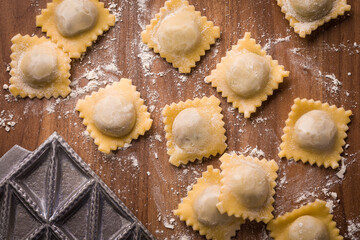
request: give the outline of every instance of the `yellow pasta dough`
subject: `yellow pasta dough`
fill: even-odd
[[[312,166],[315,162],[317,166],[337,168],[339,165],[338,163],[341,158],[340,154],[343,152],[343,146],[345,145],[346,131],[349,129],[347,125],[350,121],[350,116],[352,113],[350,110],[346,111],[342,108],[338,108],[334,105],[330,106],[326,103],[324,104],[318,101],[296,98],[295,100],[285,126],[280,149],[279,157],[286,157],[288,160],[292,158],[296,161],[300,160],[305,163],[309,162]]]
[[[122,78],[120,81],[101,89],[97,92],[92,93],[91,95],[79,100],[76,106],[76,110],[80,112],[80,117],[84,119],[83,122],[91,136],[94,140],[100,151],[107,153],[125,145],[125,143],[130,143],[133,139],[137,139],[139,135],[144,135],[145,132],[151,128],[152,121],[143,100],[140,97],[140,93],[136,91],[136,87],[131,84],[131,80]]]
[[[270,236],[275,240],[303,240],[307,239],[330,240],[342,240],[343,238],[339,233],[339,229],[336,228],[336,223],[332,220],[333,216],[330,214],[330,210],[326,206],[326,202],[320,200],[316,200],[315,202],[308,204],[283,215],[271,221],[267,226],[267,228],[270,232]]]
[[[201,16],[201,13],[195,10],[194,6],[190,5],[187,1],[179,0],[170,0],[165,2],[165,6],[160,9],[160,13],[156,14],[154,19],[152,19],[150,25],[146,26],[146,30],[142,32],[142,40],[149,48],[153,48],[155,53],[160,53],[160,56],[164,58],[182,73],[190,73],[192,67],[195,67],[195,63],[200,60],[200,56],[205,55],[205,50],[210,49],[210,45],[215,43],[215,39],[220,38],[220,32],[219,27],[215,27],[211,21],[207,21],[206,17]]]
[[[265,223],[269,222],[273,217],[272,215],[275,190],[277,174],[278,166],[274,160],[268,161],[265,159],[260,160],[249,156],[230,154],[225,153],[220,159],[221,163],[221,175],[222,177],[221,182],[222,186],[217,207],[221,213],[226,213],[230,216],[240,217],[244,219],[255,220],[258,222],[262,221]]]
[[[216,206],[220,192],[221,182],[220,184],[221,177],[219,169],[214,169],[211,165],[207,167],[207,171],[203,173],[201,178],[197,179],[197,183],[193,185],[192,190],[188,192],[188,196],[182,199],[182,202],[178,205],[178,209],[174,210],[174,214],[180,217],[180,221],[185,221],[187,225],[192,227],[196,231],[198,231],[208,239],[221,240],[230,240],[232,236],[235,236],[236,230],[240,230],[240,225],[245,221],[241,218],[237,218],[233,216],[229,216],[226,214],[220,214]]]
[[[304,38],[319,27],[330,21],[331,19],[335,19],[339,16],[344,15],[345,11],[350,11],[351,7],[352,6],[348,5],[346,0],[306,0],[308,1],[300,0],[277,0],[277,4],[281,7],[281,11],[285,14],[285,18],[290,21],[290,26],[293,27],[295,32],[300,35],[300,37]]]
[[[227,98],[227,101],[231,103],[241,113],[243,113],[245,118],[249,118],[251,113],[255,112],[257,107],[261,106],[262,102],[267,100],[268,96],[273,94],[273,91],[278,88],[279,84],[283,82],[283,77],[288,77],[289,73],[288,71],[284,71],[284,66],[278,64],[278,61],[272,59],[261,47],[255,40],[251,38],[251,34],[247,32],[244,37],[238,41],[238,44],[233,46],[231,51],[228,51],[226,55],[211,73],[212,74],[206,77],[205,81],[211,83],[212,86],[216,88],[218,92],[221,92],[223,97]]]
[[[73,58],[80,58],[81,54],[85,52],[87,47],[91,46],[92,42],[96,40],[98,36],[103,34],[103,32],[108,30],[110,26],[115,26],[115,16],[109,13],[109,10],[104,8],[104,3],[100,2],[97,0],[53,0],[53,2],[47,4],[47,8],[42,10],[41,15],[36,16],[36,25],[42,28],[42,32],[46,32],[47,36]]]
[[[65,97],[70,93],[70,64],[71,60],[67,54],[66,54],[52,42],[44,37],[40,38],[36,36],[31,37],[28,35],[23,36],[18,34],[11,39],[13,44],[11,48],[12,53],[10,67],[11,65],[10,92],[15,96],[20,96],[23,98],[27,96],[31,98],[35,97],[40,98],[46,97],[47,98],[54,97],[56,98],[60,96]]]
[[[201,99],[197,98],[193,100],[188,100],[185,102],[174,103],[170,105],[165,106],[162,113],[164,118],[165,129],[167,142],[167,152],[170,156],[169,162],[174,165],[186,164],[190,161],[192,162],[197,159],[201,160],[210,156],[223,153],[227,146],[225,142],[226,140],[223,118],[221,113],[220,100],[213,96],[209,97],[204,97]]]

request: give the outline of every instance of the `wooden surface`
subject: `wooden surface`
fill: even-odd
[[[52,132],[57,131],[92,168],[149,229],[159,239],[180,239],[184,235],[191,239],[203,239],[173,215],[172,211],[186,194],[188,186],[194,183],[209,163],[219,168],[218,156],[203,161],[176,168],[168,163],[161,112],[165,104],[198,97],[214,95],[221,99],[224,117],[228,147],[227,151],[245,151],[256,147],[264,152],[266,158],[275,159],[280,167],[275,199],[275,216],[294,209],[317,198],[332,201],[326,191],[338,193],[334,211],[334,219],[340,229],[340,233],[348,239],[360,239],[360,233],[348,233],[349,222],[360,223],[360,164],[358,160],[360,149],[359,107],[360,73],[360,48],[353,44],[360,43],[360,3],[356,0],[347,0],[352,6],[351,13],[322,27],[304,40],[295,34],[274,0],[243,1],[225,0],[189,1],[221,29],[221,38],[206,54],[191,73],[183,77],[162,58],[140,45],[140,32],[164,4],[164,0],[138,1],[105,1],[105,7],[112,3],[118,3],[116,12],[121,14],[117,23],[88,50],[82,61],[73,61],[71,71],[74,91],[88,85],[88,80],[83,76],[86,71],[114,62],[120,73],[115,74],[107,72],[98,78],[98,82],[106,82],[124,77],[132,79],[147,105],[155,107],[151,115],[154,120],[151,130],[137,140],[132,142],[132,146],[108,156],[99,152],[92,140],[84,135],[85,127],[74,108],[78,98],[84,98],[85,94],[58,102],[53,99],[14,99],[7,90],[0,90],[0,109],[4,110],[2,118],[14,115],[13,120],[17,124],[8,132],[0,127],[0,157],[15,144],[34,151]],[[311,98],[353,110],[347,142],[351,145],[345,151],[345,164],[347,168],[344,179],[339,179],[336,175],[337,171],[279,159],[277,155],[284,124],[293,101],[296,97]],[[256,40],[269,47],[268,52],[290,71],[290,76],[250,119],[245,119],[226,102],[204,79],[231,47],[248,30]],[[46,0],[2,0],[0,11],[0,57],[2,63],[0,67],[0,86],[9,83],[9,73],[5,71],[10,60],[10,40],[16,33],[44,35],[35,25],[35,17],[46,4]],[[247,222],[238,233],[236,239],[269,239],[263,223]],[[332,74],[342,83],[337,88],[331,78]],[[175,218],[173,231],[164,226]]]

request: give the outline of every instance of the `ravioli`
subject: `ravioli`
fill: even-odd
[[[165,5],[155,17],[141,34],[143,42],[153,49],[155,53],[159,53],[161,57],[165,58],[167,62],[172,63],[173,67],[178,68],[180,73],[190,73],[192,68],[196,66],[196,62],[200,61],[200,57],[205,55],[205,51],[210,49],[210,45],[215,43],[215,40],[220,37],[220,32],[219,27],[214,26],[213,22],[207,21],[207,17],[201,16],[201,13],[195,10],[194,6],[189,5],[188,1],[178,0],[170,0],[165,2]]]
[[[277,0],[277,4],[281,7],[281,11],[285,14],[285,18],[290,21],[290,26],[294,28],[294,30],[300,37],[304,38],[309,35],[315,30],[319,27],[330,21],[339,17],[340,16],[344,15],[346,11],[350,11],[351,7],[352,6],[348,5],[346,0],[309,0],[305,1],[301,0]]]
[[[71,91],[70,86],[70,64],[71,60],[67,54],[65,53],[52,42],[44,37],[40,38],[36,36],[31,37],[28,35],[23,36],[18,34],[11,39],[13,44],[11,48],[12,53],[10,57],[12,61],[10,62],[11,70],[10,86],[9,88],[11,93],[15,96],[35,98],[33,97],[41,98],[45,97],[48,98],[52,97],[56,98],[60,96],[65,98]]]
[[[181,202],[178,206],[178,209],[174,210],[174,214],[180,217],[180,221],[185,221],[187,225],[192,227],[196,231],[198,231],[208,239],[221,240],[230,240],[232,236],[235,236],[236,230],[240,230],[240,225],[244,223],[243,219],[232,216],[228,216],[227,214],[221,214],[218,210],[216,206],[220,192],[221,182],[220,184],[221,177],[219,169],[213,169],[213,166],[209,165],[206,172],[203,172],[202,177],[198,179],[196,184],[194,184],[192,190],[188,192],[187,197],[183,198]]]
[[[233,107],[237,108],[240,113],[243,113],[245,118],[249,118],[252,113],[256,112],[256,108],[262,105],[262,102],[267,100],[268,96],[272,95],[274,90],[278,88],[279,84],[283,82],[283,78],[289,76],[289,72],[284,70],[284,66],[278,64],[278,61],[274,60],[262,50],[260,45],[256,44],[255,40],[251,38],[251,34],[246,31],[244,38],[239,40],[237,44],[232,47],[232,50],[227,52],[226,56],[222,58],[220,63],[216,65],[216,69],[212,70],[210,75],[205,78],[205,82],[210,83],[214,87],[226,98],[229,103],[232,103]]]
[[[240,217],[244,219],[255,220],[259,222],[263,221],[265,223],[269,222],[274,217],[272,215],[275,190],[277,174],[278,166],[274,160],[268,161],[265,159],[260,160],[249,156],[230,154],[225,153],[220,159],[221,163],[221,175],[222,177],[221,182],[222,186],[217,207],[221,213],[226,213],[230,216]]]
[[[115,16],[109,13],[108,9],[104,8],[104,3],[100,2],[97,0],[53,0],[53,2],[47,4],[47,8],[42,10],[40,15],[36,16],[36,25],[42,28],[42,32],[46,32],[47,36],[67,53],[68,53],[71,58],[80,58],[83,53],[86,52],[86,48],[91,46],[93,41],[95,41],[103,32],[108,30],[110,26],[115,26]]]
[[[226,140],[224,124],[222,120],[223,116],[221,113],[220,100],[213,96],[209,97],[204,97],[201,99],[197,98],[193,100],[182,101],[176,104],[166,105],[162,112],[164,119],[165,128],[167,143],[167,152],[170,157],[169,162],[174,165],[177,166],[195,161],[197,159],[201,160],[210,156],[223,153],[227,146],[225,142]]]
[[[99,151],[106,153],[110,153],[111,151],[121,147],[142,135],[151,128],[152,122],[150,115],[147,111],[147,108],[144,104],[144,100],[140,98],[140,93],[136,91],[136,87],[132,85],[131,80],[123,78],[119,81],[100,89],[98,92],[94,92],[89,96],[87,96],[83,99],[78,100],[76,107],[76,110],[80,112],[80,117],[84,119],[83,124],[87,126],[87,130],[98,146]]]
[[[300,160],[305,163],[309,162],[311,165],[315,164],[318,166],[337,168],[341,159],[340,155],[343,151],[343,147],[345,144],[346,133],[352,112],[343,108],[338,108],[334,105],[330,106],[326,103],[322,103],[318,101],[296,98],[290,112],[284,129],[284,133],[280,147],[279,157],[284,157],[288,159]]]
[[[336,228],[336,223],[332,220],[333,216],[331,215],[328,207],[326,207],[326,202],[317,199],[316,201],[308,204],[285,214],[282,216],[280,216],[268,223],[267,228],[270,232],[270,236],[276,240],[304,240],[308,239],[327,240],[341,240],[344,238],[338,233],[340,232],[338,228]]]

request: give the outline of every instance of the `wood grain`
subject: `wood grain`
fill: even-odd
[[[168,163],[161,112],[165,104],[198,97],[214,95],[221,99],[227,136],[228,151],[243,151],[249,146],[263,150],[266,158],[275,159],[280,167],[279,176],[285,183],[277,187],[275,199],[275,217],[317,198],[330,200],[321,189],[325,188],[336,193],[339,201],[334,209],[334,219],[345,239],[360,239],[360,231],[351,237],[348,232],[348,221],[360,222],[360,164],[358,160],[360,149],[359,107],[360,53],[354,42],[360,43],[360,3],[355,0],[347,0],[352,6],[351,13],[322,27],[304,40],[294,33],[275,1],[215,0],[202,1],[190,0],[193,5],[222,29],[221,37],[199,62],[191,74],[185,75],[187,80],[180,81],[180,74],[169,64],[151,51],[144,54],[143,49],[139,48],[141,31],[163,4],[165,0],[135,1],[105,1],[105,6],[116,2],[121,8],[121,19],[88,50],[82,61],[73,61],[71,70],[72,80],[80,79],[73,89],[86,85],[89,81],[82,77],[86,71],[110,63],[113,58],[121,74],[108,73],[98,79],[127,77],[131,78],[148,106],[156,106],[151,114],[154,121],[151,130],[137,140],[127,150],[120,150],[109,156],[100,153],[92,140],[83,135],[85,128],[74,109],[77,100],[85,95],[55,103],[55,99],[13,99],[7,90],[0,90],[0,109],[5,111],[5,115],[14,114],[15,127],[9,132],[0,127],[0,156],[16,144],[31,150],[36,149],[52,132],[57,131],[91,167],[148,228],[159,239],[180,239],[182,235],[195,239],[203,239],[173,215],[172,211],[186,194],[188,186],[194,183],[209,163],[219,168],[218,156],[204,161],[177,168]],[[326,169],[279,159],[277,155],[285,120],[295,97],[311,98],[353,110],[347,142],[351,145],[345,152],[346,173],[343,181],[336,176],[337,170]],[[204,79],[231,47],[248,30],[261,45],[269,44],[268,52],[290,71],[290,76],[250,119],[245,119],[228,104]],[[5,67],[10,61],[11,38],[18,33],[44,35],[35,25],[35,17],[46,4],[46,0],[3,0],[0,9],[0,62],[0,85],[8,84],[10,76]],[[238,233],[236,239],[269,239],[265,230],[265,225],[247,222]],[[342,83],[338,91],[331,92],[332,82],[324,76],[332,74]],[[154,59],[150,63],[150,75],[143,67],[144,55]],[[175,230],[168,229],[163,225],[175,218]],[[275,41],[289,36],[289,41]],[[159,76],[158,72],[164,72],[164,76]],[[139,166],[133,164],[135,158]],[[299,198],[305,194],[306,199]],[[55,112],[50,111],[53,105]]]

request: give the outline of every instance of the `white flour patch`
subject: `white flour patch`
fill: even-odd
[[[121,70],[120,72],[117,66],[116,66],[114,62],[116,60],[114,59],[112,60],[114,61],[108,64],[103,66],[103,69],[108,72],[112,72],[110,73],[121,75]]]
[[[342,157],[341,160],[341,166],[340,170],[336,173],[336,175],[338,178],[343,179],[346,171],[346,167],[347,168],[345,164],[345,158]]]
[[[147,46],[147,45],[140,41],[138,45],[138,48],[139,52],[137,56],[140,60],[142,65],[143,71],[145,77],[149,77],[154,75],[155,74],[150,71],[152,65],[155,58],[154,54],[153,53]]]
[[[319,70],[317,70],[317,74],[315,75],[316,79],[320,81],[322,85],[326,88],[327,91],[333,94],[338,94],[341,88],[342,84],[333,73],[323,73]]]
[[[54,113],[55,111],[55,104],[53,104],[50,102],[48,102],[46,108],[46,112],[47,110],[48,114]]]
[[[357,235],[359,235],[356,233],[360,233],[360,222],[356,222],[355,220],[348,220],[347,223],[348,224],[347,229],[347,234],[345,234],[345,238],[346,237],[349,239],[353,239],[353,240],[357,239]]]
[[[134,153],[129,155],[129,159],[131,162],[133,167],[138,168],[139,167],[138,160]]]
[[[156,134],[154,138],[156,138],[154,139],[160,142],[162,142],[162,138],[161,135],[157,134]]]
[[[263,123],[269,119],[268,117],[262,117],[260,116],[256,118],[251,121],[252,124],[255,128],[257,125],[258,124]]]
[[[304,201],[306,201],[304,200],[309,201],[309,197],[313,197],[316,198],[318,197],[316,193],[314,192],[306,191],[302,193],[295,201],[295,203],[299,203]]]
[[[280,178],[278,185],[280,188],[284,187],[284,185],[286,185],[288,183],[286,174],[284,174],[282,178]]]
[[[268,39],[264,46],[263,45],[263,50],[267,51],[268,50],[273,46],[280,43],[288,41],[290,41],[291,37],[290,34],[289,36],[282,38],[272,39]]]
[[[187,82],[187,77],[184,75],[180,75],[179,78],[182,83]]]
[[[326,207],[328,207],[330,211],[331,215],[333,212],[334,207],[335,209],[335,205],[333,201],[331,200],[327,200],[326,203]]]
[[[115,22],[118,22],[120,20],[122,13],[122,8],[120,5],[119,7],[117,3],[110,3],[110,5],[108,7],[109,11],[115,16]]]
[[[125,143],[123,147],[119,147],[118,150],[122,150],[122,151],[126,150],[132,146],[131,142],[129,145],[129,143]]]
[[[5,131],[8,132],[13,129],[16,124],[16,121],[14,121],[14,114],[12,112],[4,110],[3,109],[0,113],[0,128],[4,128]]]
[[[252,157],[263,158],[265,157],[265,152],[258,148],[258,146],[254,147],[252,147],[248,145],[248,146],[243,149],[240,151],[233,151],[229,153],[231,154],[235,153],[236,154],[241,154],[248,155]]]
[[[10,64],[7,64],[6,67],[6,72],[10,72],[11,71],[11,67]]]

